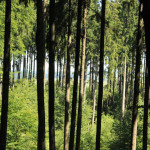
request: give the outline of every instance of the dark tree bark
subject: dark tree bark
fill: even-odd
[[[45,44],[44,27],[44,23],[43,2],[42,0],[38,0],[36,3],[37,7],[37,27],[36,38],[37,56],[37,91],[38,109],[38,150],[45,150],[45,116],[44,99],[44,73],[45,49]]]
[[[24,54],[23,59],[23,78],[26,78],[26,56]]]
[[[11,24],[11,0],[6,0],[6,4],[5,19],[5,32],[4,47],[4,51],[3,74],[3,85],[2,98],[2,102],[1,117],[1,121],[0,138],[0,148],[1,150],[5,150],[6,148],[6,143],[7,129],[8,107],[8,103],[9,87],[9,79],[10,63],[10,40]]]
[[[101,128],[101,124],[102,108],[103,92],[103,79],[104,63],[104,38],[105,22],[105,10],[106,0],[102,0],[102,11],[101,26],[101,32],[100,47],[100,60],[99,75],[99,91],[98,98],[97,113],[97,124],[96,139],[96,150],[99,150],[100,148],[100,142]]]
[[[150,93],[149,82],[148,71],[148,67],[146,67],[145,76],[145,90],[144,105],[144,112],[143,127],[143,150],[147,150],[147,146],[148,134],[147,136],[148,132],[148,102],[150,98]]]
[[[75,64],[74,80],[73,93],[72,108],[71,120],[71,124],[70,137],[69,146],[69,150],[73,150],[74,146],[74,139],[75,127],[76,115],[76,111],[77,97],[78,81],[78,76],[79,66],[79,62],[80,46],[81,26],[81,21],[82,5],[82,0],[78,0],[78,10],[77,25],[77,29],[76,44],[76,49]]]
[[[143,19],[141,14],[142,14],[143,9],[143,5],[142,1],[140,1],[139,12],[138,30],[137,40],[136,55],[136,66],[135,75],[134,92],[134,99],[133,104],[132,119],[131,136],[131,148],[132,150],[136,150],[136,144],[137,128],[137,124],[138,108],[139,92],[140,76],[140,67],[141,59],[142,39],[142,35],[143,23]]]
[[[76,141],[76,150],[80,150],[80,144],[81,132],[81,128],[82,112],[82,105],[84,93],[84,77],[85,61],[86,41],[86,25],[87,9],[87,0],[83,0],[83,5],[84,9],[83,14],[83,40],[82,44],[83,42],[82,49],[81,61],[80,74],[80,78],[79,97],[78,112],[77,130]]]
[[[65,103],[65,121],[64,125],[65,123],[64,130],[64,150],[68,150],[69,148],[69,109],[70,93],[70,63],[71,47],[71,35],[72,19],[72,0],[69,0],[69,13],[68,28],[68,40],[67,55],[67,61],[66,76],[66,88]]]
[[[61,55],[60,53],[59,60],[59,87],[61,87],[62,83],[61,85],[62,81],[62,64]]]
[[[28,68],[29,64],[29,57],[28,50],[26,55],[27,59],[27,64],[26,68],[27,66],[26,71],[26,77],[28,81],[28,79],[29,71],[28,73],[29,69],[29,66]]]
[[[64,54],[64,59],[63,72],[62,85],[62,90],[64,88],[64,84],[66,80],[66,54]]]
[[[35,78],[35,53],[34,51],[34,55],[33,66],[33,78]]]
[[[145,102],[144,106],[145,104],[144,108],[145,106],[144,111],[144,126],[146,127],[145,130],[144,132],[143,130],[143,149],[146,150],[147,148],[147,126],[146,128],[147,124],[148,117],[147,114],[148,116],[147,111],[148,111],[147,108],[146,104],[149,102],[146,102],[150,100],[150,61],[149,63],[150,59],[150,41],[149,43],[150,39],[150,19],[149,21],[150,13],[150,0],[145,1],[143,0],[143,16],[144,22],[145,32],[146,48],[146,67],[147,65],[146,69],[147,67],[146,71],[148,68],[148,75],[146,75],[147,79],[145,89]]]
[[[15,72],[14,74],[15,70],[15,59],[14,61],[15,58],[13,53],[13,73],[12,84],[12,88],[14,91],[15,81],[15,76],[14,78],[15,74],[14,76]]]
[[[50,35],[49,40],[50,40],[49,43],[50,44],[49,47],[49,140],[50,150],[55,150],[55,131],[54,114],[54,102],[55,98],[54,91],[54,80],[55,68],[54,70],[55,66],[54,64],[55,58],[55,0],[50,0],[50,4],[49,13],[50,17],[49,22],[49,37]]]

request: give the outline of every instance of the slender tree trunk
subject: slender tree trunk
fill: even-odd
[[[87,58],[85,58],[85,71],[84,76],[85,74],[84,79],[84,104],[86,100],[86,93],[87,79]]]
[[[14,92],[15,80],[15,72],[14,74],[15,70],[15,62],[14,58],[15,60],[14,56],[13,54],[13,73],[12,84],[12,88]]]
[[[115,66],[114,73],[113,86],[113,92],[112,101],[112,105],[114,102],[115,93],[116,81],[116,68]]]
[[[58,61],[58,55],[57,57],[57,78],[56,89],[58,90],[59,81],[58,76],[59,72],[58,74],[59,70],[58,67],[59,69],[58,64],[59,64]]]
[[[49,13],[50,17],[49,22],[49,36],[50,34],[49,41],[50,39],[49,44],[50,42],[49,51],[49,143],[50,147],[49,145],[50,150],[55,150],[55,130],[54,113],[54,104],[55,98],[54,85],[55,69],[55,62],[54,64],[55,60],[55,0],[50,0],[50,4]]]
[[[103,79],[104,63],[104,38],[105,22],[105,10],[106,0],[102,0],[102,11],[101,26],[101,32],[100,47],[100,60],[99,75],[99,93],[98,98],[97,113],[97,124],[96,139],[96,150],[99,150],[100,148],[100,142],[101,128],[101,124],[102,108],[103,92]]]
[[[122,118],[124,118],[125,112],[125,95],[126,91],[125,93],[126,89],[126,56],[125,56],[124,69],[124,75],[123,86],[123,90],[122,103]]]
[[[94,90],[93,103],[93,108],[92,121],[92,128],[94,126],[95,114],[96,98],[96,94],[97,84],[97,75],[98,65],[98,63],[96,67],[95,80]]]
[[[72,0],[69,0],[69,13],[68,28],[68,40],[67,55],[67,62],[66,77],[66,88],[65,103],[65,121],[64,125],[65,123],[64,130],[64,150],[69,150],[69,109],[70,93],[70,63],[71,47],[71,35],[72,19]]]
[[[130,104],[133,100],[133,96],[134,84],[134,80],[133,78],[134,74],[134,69],[135,71],[134,66],[135,63],[134,62],[135,57],[134,59],[135,53],[133,49],[132,51],[132,63],[131,76],[131,80],[130,93]]]
[[[140,76],[140,65],[141,59],[142,39],[142,35],[143,23],[143,19],[141,14],[142,14],[143,9],[143,5],[142,1],[140,1],[139,12],[138,30],[137,41],[136,59],[136,65],[135,76],[134,93],[133,109],[132,116],[132,120],[131,137],[131,148],[132,150],[136,150],[136,144],[137,128],[137,122],[138,112],[138,108],[139,92]]]
[[[21,58],[19,59],[18,68],[18,80],[22,79],[21,78]]]
[[[63,75],[62,86],[62,90],[64,88],[64,84],[66,79],[66,55],[64,53],[64,62],[63,71]]]
[[[33,78],[35,78],[35,54],[34,52],[34,56],[33,65]]]
[[[75,127],[76,115],[76,111],[77,97],[78,81],[79,62],[80,46],[81,26],[81,20],[82,16],[81,18],[82,8],[82,1],[84,0],[78,0],[78,10],[77,25],[77,29],[76,44],[76,49],[75,53],[76,51],[75,64],[74,80],[73,93],[72,108],[71,120],[71,124],[70,137],[69,146],[69,150],[73,150],[74,146],[74,139]]]
[[[143,150],[147,150],[147,146],[148,134],[147,136],[148,132],[148,102],[150,98],[150,92],[148,74],[148,67],[146,67],[145,76],[145,90],[144,105],[144,112],[143,127]]]
[[[26,56],[24,54],[23,59],[23,78],[25,78],[26,74]]]
[[[126,86],[125,99],[125,108],[127,108],[128,100],[128,90],[129,76],[129,68],[127,64],[126,73]]]
[[[37,28],[36,37],[37,55],[37,91],[38,109],[38,150],[45,150],[45,116],[44,99],[44,73],[45,49],[45,42],[44,25],[44,15],[43,2],[42,0],[38,0],[36,3],[37,7]]]
[[[91,95],[92,87],[92,62],[90,58],[90,72],[89,85],[89,101],[91,99]]]
[[[9,79],[10,63],[10,41],[11,19],[11,0],[6,0],[6,4],[5,19],[5,35],[4,48],[4,52],[3,73],[3,85],[2,98],[2,102],[1,117],[1,121],[0,138],[0,146],[1,150],[5,150],[6,148],[6,141],[7,129],[8,107],[9,84]]]
[[[59,64],[59,87],[61,87],[62,83],[61,85],[62,81],[61,78],[62,80],[62,66],[61,57],[60,55]]]
[[[80,150],[80,143],[81,133],[81,129],[82,113],[82,105],[84,93],[84,74],[85,70],[84,72],[85,66],[85,56],[86,52],[85,54],[86,48],[86,25],[87,9],[87,0],[83,0],[84,11],[83,14],[84,12],[83,25],[83,41],[82,52],[81,61],[80,76],[80,87],[79,98],[78,113],[77,129],[76,144],[76,150]]]
[[[149,85],[146,85],[145,94],[145,103],[148,103],[146,102],[148,98],[150,101],[150,61],[149,63],[150,57],[150,41],[149,43],[150,39],[150,23],[149,19],[150,13],[150,0],[145,1],[143,0],[143,16],[144,22],[145,32],[146,48],[146,64],[148,71],[148,83],[144,83]],[[147,148],[147,136],[146,138],[147,134],[146,136],[147,132],[147,130],[146,128],[143,134],[145,133],[145,137],[144,135],[143,140],[146,142],[143,142],[143,149],[146,150]],[[147,107],[146,109],[145,107],[144,112],[145,110],[144,115],[145,121],[143,122],[145,122],[145,126],[147,125],[146,123],[147,121],[145,120],[148,119],[147,117],[146,119],[147,112],[146,113],[147,109],[146,111]],[[148,94],[149,91],[149,96]],[[149,101],[148,104],[149,106]]]
[[[27,50],[27,64],[26,73],[26,77],[28,81],[28,77],[29,73],[28,74],[29,70],[29,66],[28,68],[29,64],[29,55]]]

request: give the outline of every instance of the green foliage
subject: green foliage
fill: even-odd
[[[31,83],[24,80],[23,80],[18,83],[15,84],[15,89],[13,92],[10,88],[9,101],[8,122],[7,141],[7,149],[27,150],[28,149],[36,149],[37,143],[37,138],[38,120],[37,111],[36,86],[33,82]]]

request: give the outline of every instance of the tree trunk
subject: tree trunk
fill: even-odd
[[[62,80],[62,66],[61,57],[60,55],[59,64],[59,87],[61,87],[62,83],[61,85],[62,81],[61,78]]]
[[[23,78],[26,78],[26,56],[24,54],[23,59]]]
[[[132,114],[132,120],[131,137],[131,148],[132,150],[136,150],[136,144],[137,128],[137,123],[138,111],[138,107],[139,93],[140,71],[141,56],[142,42],[142,36],[143,22],[142,13],[143,9],[143,5],[142,1],[140,1],[139,12],[138,30],[137,41],[136,58],[136,65],[135,76],[134,93],[133,109]]]
[[[45,150],[45,116],[44,99],[44,73],[45,49],[45,42],[44,25],[44,17],[43,2],[44,1],[40,0],[36,2],[37,8],[37,27],[36,38],[37,56],[37,91],[38,109],[38,150]],[[30,76],[31,78],[31,73]]]
[[[96,98],[96,94],[97,84],[97,75],[98,77],[97,73],[98,67],[98,63],[97,63],[95,77],[95,81],[94,90],[93,103],[93,108],[92,121],[92,128],[94,126],[95,114]]]
[[[123,86],[123,90],[122,103],[122,118],[124,118],[125,112],[125,95],[126,91],[125,93],[126,89],[126,56],[125,56],[124,69],[124,75]]]
[[[66,93],[65,98],[65,121],[64,125],[65,123],[64,130],[64,150],[69,150],[69,109],[70,93],[70,63],[71,47],[71,35],[72,19],[72,0],[69,0],[69,13],[68,28],[68,40],[67,55],[67,62],[66,77],[66,91],[65,95]]]
[[[51,150],[55,150],[55,130],[54,113],[54,108],[55,94],[54,89],[55,89],[54,85],[55,69],[55,62],[54,64],[55,60],[55,0],[50,0],[50,4],[49,13],[50,17],[49,22],[49,37],[50,35],[49,40],[49,146],[50,144],[49,149]]]
[[[34,56],[33,65],[33,78],[35,78],[35,54],[34,52]]]
[[[102,0],[102,11],[101,26],[101,32],[100,47],[100,60],[99,75],[99,88],[98,103],[97,108],[98,106],[97,111],[97,124],[96,139],[96,150],[99,150],[100,148],[100,142],[101,128],[101,124],[102,108],[103,92],[103,79],[104,63],[104,38],[105,22],[105,10],[106,0]]]
[[[145,91],[145,103],[148,103],[146,102],[148,98],[150,101],[150,61],[149,63],[150,57],[150,41],[149,43],[150,39],[150,27],[149,29],[150,25],[149,17],[150,15],[150,0],[146,0],[148,1],[143,1],[143,17],[144,21],[145,33],[146,49],[146,64],[147,68],[146,71],[148,68],[148,76],[146,75],[148,77],[147,81],[148,79],[148,83],[144,83],[147,84],[145,88],[146,88]],[[147,127],[146,127],[145,131],[142,132],[144,132],[143,135],[145,132],[145,137],[144,135],[143,140],[146,142],[143,142],[143,149],[146,150],[147,148]],[[147,122],[146,124],[147,121],[145,120],[149,118],[146,118],[147,114],[146,110],[147,108],[144,108],[144,112],[145,126],[147,126]],[[149,96],[148,94],[149,91]],[[144,106],[146,107],[146,105]]]
[[[10,41],[11,19],[11,0],[6,0],[6,4],[5,19],[5,31],[4,48],[4,52],[3,73],[3,85],[2,98],[2,102],[1,117],[1,121],[0,138],[0,146],[1,150],[5,150],[6,148],[6,142],[7,128],[7,124],[8,108],[8,103],[9,87],[9,79],[10,63]]]
[[[64,88],[64,84],[66,79],[66,55],[64,53],[64,62],[63,71],[63,75],[62,86],[62,90]]]
[[[80,88],[79,97],[78,112],[77,130],[76,143],[76,150],[80,150],[80,143],[81,133],[81,129],[82,113],[82,104],[83,100],[84,88],[84,74],[85,70],[84,72],[85,66],[85,56],[86,52],[85,54],[86,48],[86,25],[87,9],[87,0],[83,0],[84,12],[82,13],[84,13],[83,17],[84,15],[83,20],[83,41],[82,52],[81,61],[80,76],[80,85],[79,90]]]
[[[74,79],[73,94],[72,107],[71,122],[70,138],[69,145],[69,150],[73,150],[74,146],[74,139],[75,127],[76,115],[76,111],[77,97],[78,81],[79,61],[80,47],[81,27],[81,20],[82,16],[81,18],[82,8],[82,0],[78,0],[78,9],[77,24],[77,29],[76,44],[76,49],[75,53],[76,51],[75,62],[75,66]]]
[[[148,74],[148,67],[146,67],[145,76],[145,90],[144,105],[144,112],[143,127],[143,150],[147,150],[147,146],[148,134],[147,136],[148,132],[148,102],[150,98],[150,92]]]
[[[13,73],[12,84],[12,88],[14,92],[15,80],[15,59],[14,61],[15,58],[13,53]]]
[[[113,86],[113,91],[112,100],[112,104],[114,104],[115,91],[116,83],[116,68],[115,66],[114,73]]]
[[[57,89],[56,92],[58,89],[59,81],[58,76],[59,72],[58,74],[59,71],[58,66],[59,63],[58,62],[59,57],[58,59],[58,54],[57,57],[57,78],[56,89]]]
[[[28,81],[28,74],[29,76],[28,70],[29,72],[29,66],[28,68],[29,64],[29,55],[27,50],[27,64],[26,73],[26,77]]]
[[[84,76],[85,74],[84,79],[84,104],[86,100],[86,93],[87,79],[87,58],[85,58],[85,71]]]

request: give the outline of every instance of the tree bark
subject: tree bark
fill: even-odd
[[[77,24],[77,29],[76,44],[76,49],[75,53],[76,51],[75,62],[75,66],[74,79],[73,94],[72,107],[71,122],[70,138],[69,145],[69,150],[73,150],[74,146],[74,139],[75,127],[76,115],[76,111],[77,97],[78,81],[79,61],[80,47],[81,27],[81,21],[82,5],[82,0],[78,0],[78,9]]]
[[[68,40],[67,55],[67,62],[66,77],[66,91],[65,95],[66,93],[65,98],[65,121],[64,125],[65,123],[64,130],[64,150],[69,150],[69,109],[70,93],[70,63],[71,47],[71,37],[72,39],[71,35],[72,19],[72,0],[69,0],[69,12],[68,27]]]
[[[138,112],[138,108],[139,92],[140,76],[140,68],[141,58],[142,40],[142,36],[143,22],[142,13],[143,9],[143,5],[142,1],[140,1],[139,12],[138,30],[137,40],[136,59],[136,66],[135,75],[134,92],[134,99],[133,104],[132,119],[131,136],[131,148],[132,150],[136,150],[136,144],[137,128],[137,122]]]
[[[1,117],[1,121],[0,138],[0,146],[1,150],[5,150],[6,148],[6,141],[7,129],[8,107],[9,84],[9,79],[10,63],[10,40],[11,24],[11,0],[6,0],[6,4],[5,19],[5,32],[4,47],[4,51],[3,74],[3,85],[2,98],[2,102]]]
[[[126,91],[125,93],[126,89],[126,56],[125,56],[124,69],[124,75],[123,86],[123,90],[122,103],[122,118],[124,118],[125,112],[125,95]]]
[[[84,74],[85,70],[84,72],[85,66],[85,59],[86,43],[86,25],[87,9],[87,0],[83,0],[83,6],[84,8],[83,17],[84,15],[83,20],[83,43],[82,50],[81,61],[80,76],[80,84],[79,91],[80,89],[79,96],[78,112],[77,130],[76,143],[76,150],[80,150],[80,143],[81,133],[81,129],[82,113],[82,105],[84,93]]]
[[[143,150],[147,150],[147,146],[148,134],[147,136],[148,132],[148,102],[150,98],[150,92],[148,74],[148,67],[146,67],[145,76],[145,90],[144,105],[144,112],[143,127]]]
[[[150,13],[150,0],[146,0],[148,1],[143,1],[143,17],[144,21],[145,33],[146,49],[146,64],[148,71],[148,79],[147,77],[148,83],[144,83],[147,84],[145,87],[145,103],[147,103],[146,101],[149,100],[150,100],[150,61],[149,63],[150,57],[150,41],[149,43],[150,39],[150,19],[149,21]],[[145,133],[145,137],[144,135],[143,140],[145,140],[145,142],[143,142],[143,149],[146,150],[147,148],[147,136],[146,138],[147,134],[146,136],[147,132],[147,126],[144,132],[143,130],[144,133],[143,134]],[[149,118],[146,118],[147,114],[146,110],[147,108],[144,108],[144,112],[145,126],[147,125],[146,123],[147,121],[145,120]],[[149,96],[148,94],[149,91]],[[148,104],[149,106],[149,101]],[[146,107],[146,105],[144,106]]]
[[[54,86],[55,69],[55,62],[54,64],[55,60],[55,0],[50,0],[50,4],[49,13],[50,17],[49,22],[49,45],[50,43],[49,48],[49,146],[50,144],[49,149],[51,150],[55,150],[55,130],[54,113],[54,106],[55,96],[54,92],[55,93],[54,89],[56,88],[54,88],[55,84]]]
[[[94,126],[95,116],[95,112],[96,100],[96,96],[97,82],[97,76],[98,64],[97,64],[96,68],[95,79],[94,90],[93,103],[93,108],[92,121],[92,128]]]
[[[38,150],[45,150],[45,116],[44,99],[44,70],[45,52],[45,42],[44,25],[44,13],[43,2],[42,0],[38,0],[36,3],[37,7],[37,28],[36,37],[37,55],[37,91],[38,109]],[[31,73],[30,76],[31,78]]]
[[[66,81],[65,82],[66,78],[66,55],[64,53],[64,62],[63,69],[63,73],[62,86],[62,90],[64,88],[64,84]]]
[[[105,23],[105,10],[106,0],[102,0],[102,11],[101,26],[101,32],[100,47],[100,60],[99,75],[99,88],[98,103],[97,108],[98,106],[97,111],[97,123],[96,138],[96,150],[99,150],[100,148],[100,142],[101,128],[101,124],[102,108],[103,92],[103,79],[104,63],[104,39]]]

